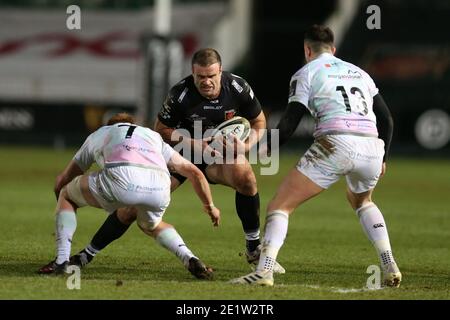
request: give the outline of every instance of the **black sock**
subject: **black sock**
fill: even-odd
[[[241,221],[243,228],[244,232],[255,232],[259,230],[260,224],[259,218],[260,204],[259,194],[257,193],[253,196],[247,196],[240,193],[236,192],[235,200],[236,208],[237,213]],[[246,242],[247,250],[250,252],[254,251],[260,243],[259,237],[258,239],[248,240]]]
[[[246,240],[246,247],[248,252],[251,252],[255,251],[260,244],[260,239],[256,239],[258,240]]]
[[[119,238],[126,232],[130,225],[123,224],[117,217],[117,211],[114,211],[111,215],[110,214],[103,224],[96,233],[92,239],[91,244],[92,247],[97,250],[101,250],[115,240]]]

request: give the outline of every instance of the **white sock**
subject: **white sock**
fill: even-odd
[[[185,244],[181,237],[174,228],[166,228],[160,232],[156,238],[156,240],[159,244],[173,253],[181,260],[183,264],[187,267],[189,263],[189,259],[195,256],[189,249]]]
[[[287,234],[288,226],[289,215],[282,211],[276,210],[271,212],[267,215],[265,231],[262,249],[258,265],[256,269],[258,271],[268,271],[272,272],[277,256],[278,252],[283,244]]]
[[[390,243],[387,228],[385,221],[381,212],[378,208],[374,203],[370,203],[356,210],[356,212],[360,220],[360,222],[367,236],[374,246],[379,256],[382,266],[395,262],[393,257]]]
[[[258,240],[260,237],[260,230],[258,229],[257,231],[249,232],[245,232],[245,239],[249,241]]]
[[[73,235],[76,229],[77,224],[75,212],[67,210],[63,210],[56,214],[56,263],[59,264],[69,260],[71,249],[71,244]]]

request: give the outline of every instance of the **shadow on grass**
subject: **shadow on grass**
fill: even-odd
[[[130,281],[170,281],[187,282],[198,281],[180,264],[175,263],[170,266],[162,266],[158,262],[153,265],[148,263],[138,265],[129,265],[125,266],[115,265],[105,265],[100,263],[96,265],[91,265],[81,269],[81,276],[86,280],[116,280],[121,281],[125,280]],[[51,277],[54,275],[46,275],[38,274],[38,270],[50,261],[27,261],[9,260],[1,259],[0,264],[0,277],[18,277],[22,278]]]

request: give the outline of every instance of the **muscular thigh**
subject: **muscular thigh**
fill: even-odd
[[[324,190],[324,189],[319,186],[298,170],[299,169],[293,168],[283,180],[273,198],[269,203],[267,211],[280,210],[290,214],[296,208],[305,201],[315,196]]]
[[[256,189],[256,178],[249,162],[245,158],[245,160],[238,162],[240,163],[222,164],[214,164],[207,167],[205,171],[207,178],[215,183],[224,185],[229,186],[236,189],[239,186],[246,185],[244,184],[250,185],[254,184]]]
[[[81,175],[83,176],[78,176],[73,179],[70,183],[68,183],[66,187],[68,198],[79,207],[83,207],[87,205],[94,207],[100,208],[101,206],[96,199],[92,194],[89,188],[89,175]]]

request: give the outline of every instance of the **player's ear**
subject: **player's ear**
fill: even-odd
[[[333,46],[332,49],[332,54],[335,55],[336,49],[337,48]]]
[[[308,43],[304,43],[304,48],[305,58],[307,62],[308,60],[308,59],[311,54],[311,48],[306,44]]]

